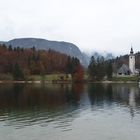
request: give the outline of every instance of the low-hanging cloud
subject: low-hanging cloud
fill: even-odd
[[[128,53],[131,43],[132,43],[135,51],[139,51],[140,41],[139,42],[140,30],[139,26],[140,24],[139,16],[140,18],[140,2],[137,0],[9,0],[0,0],[1,5],[0,12],[0,34],[1,32],[0,40],[9,40],[14,38],[29,37],[35,37],[48,39],[53,40],[62,40],[72,42],[76,44],[83,51],[91,52],[95,50],[98,51],[105,51],[112,52],[117,54],[121,54]]]

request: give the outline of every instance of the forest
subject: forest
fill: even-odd
[[[128,55],[117,57],[113,59],[105,60],[105,58],[101,56],[95,59],[95,58],[96,57],[92,56],[87,69],[82,66],[78,58],[74,57],[68,56],[65,54],[60,53],[50,49],[48,50],[37,50],[34,46],[30,48],[26,49],[19,46],[13,48],[11,45],[7,46],[3,44],[1,45],[0,46],[0,80],[30,80],[30,76],[34,75],[38,75],[42,76],[52,74],[65,74],[66,76],[70,74],[72,78],[73,81],[80,81],[87,80],[91,81],[112,80],[113,74],[113,73],[117,73],[118,68],[123,64],[127,64],[128,66]],[[136,58],[136,68],[140,69],[140,54],[139,52],[135,54]],[[64,80],[63,75],[60,79],[60,80]],[[85,79],[85,74],[87,78]]]
[[[1,45],[0,46],[0,80],[29,80],[27,79],[31,76],[29,75],[41,75],[57,73],[71,74],[72,78],[75,80],[81,80],[79,79],[83,77],[84,71],[83,73],[83,68],[80,62],[77,58],[68,56],[64,54],[57,52],[53,50],[36,50],[36,48],[34,47],[32,47],[29,49],[20,48],[19,46],[15,48],[14,49],[11,45],[7,46],[3,44]]]
[[[92,56],[88,67],[88,72],[90,79],[96,81],[100,81],[104,79],[107,80],[114,80],[111,78],[115,77],[116,79],[116,76],[113,76],[113,74],[116,75],[119,68],[124,64],[126,64],[128,66],[129,55],[124,55],[122,56],[121,56],[114,58],[106,60],[103,56],[100,56],[96,58],[97,57]],[[136,59],[135,65],[136,69],[140,69],[140,52],[138,52],[134,54]]]

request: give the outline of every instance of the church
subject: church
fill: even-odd
[[[134,52],[132,46],[131,49],[129,56],[129,66],[128,66],[125,64],[122,65],[121,68],[118,69],[117,74],[119,76],[130,76],[128,75],[132,76],[139,75],[140,70],[135,68],[135,57]]]

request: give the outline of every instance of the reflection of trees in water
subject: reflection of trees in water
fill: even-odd
[[[138,112],[140,104],[140,91],[137,85],[125,84],[106,84],[108,85],[102,84],[90,84],[88,90],[89,97],[91,104],[91,105],[95,105],[100,106],[104,104],[105,103],[107,105],[111,105],[111,104],[116,102],[118,104],[129,107],[130,109],[130,111],[132,118],[134,115],[135,108]]]
[[[78,106],[79,104],[79,102],[81,98],[81,94],[83,93],[84,89],[83,84],[73,84],[71,89],[68,93],[66,90],[65,94],[67,98],[67,103],[72,103],[74,105]]]
[[[89,100],[92,106],[96,106],[103,107],[104,105],[109,106],[111,106],[115,102],[118,104],[129,107],[131,115],[134,116],[134,113],[135,109],[139,110],[140,102],[140,94],[139,89],[137,86],[129,84],[120,84],[122,85],[116,84],[92,84],[86,85],[87,87],[87,92],[85,92],[84,85],[80,84],[72,84],[74,85],[66,84],[41,84],[43,85],[38,84],[28,85],[30,84],[24,85],[26,84],[16,84],[14,85],[0,85],[0,116],[2,116],[5,112],[9,113],[13,112],[17,114],[23,113],[33,117],[38,117],[38,115],[42,113],[44,115],[54,117],[58,115],[64,114],[68,114],[68,115],[72,114],[76,109],[78,112],[78,109],[84,106],[80,106],[81,104],[85,106],[89,104]],[[87,97],[88,94],[88,99]]]
[[[67,105],[71,104],[72,105],[78,105],[79,100],[83,90],[83,85],[69,85],[67,84],[63,85],[56,84],[58,85],[52,84],[54,85],[28,85],[20,84],[17,84],[8,86],[7,85],[3,86],[0,87],[0,108],[3,109],[3,108],[10,109],[18,109],[20,110],[37,108],[44,107],[48,109],[57,108],[66,104]]]
[[[84,86],[81,84],[72,84],[74,85],[65,84],[59,85],[61,84],[39,85],[41,84],[35,85],[14,84],[16,85],[1,85],[0,88],[0,108],[3,109],[3,108],[12,109],[22,110],[27,109],[39,108],[54,109],[60,107],[69,106],[78,106],[84,91]],[[104,104],[102,103],[110,104],[115,101],[125,105],[135,106],[140,105],[140,96],[139,89],[138,87],[133,85],[127,84],[122,85],[116,84],[110,85],[112,84],[89,84],[88,87],[88,94],[90,102],[92,105],[97,104]]]
[[[126,104],[127,105],[129,105],[130,100],[128,99],[134,97],[136,102],[138,103],[136,104],[140,104],[140,97],[139,88],[136,86],[128,84],[121,85],[117,84],[92,84],[90,85],[89,86],[88,90],[89,96],[89,100],[90,98],[91,104],[92,104],[100,102],[104,102],[105,101],[110,102],[114,101]]]
[[[7,108],[11,107],[9,108],[11,109],[15,107],[13,106],[17,106],[18,108],[19,103],[18,99],[20,95],[21,94],[22,94],[24,89],[24,85],[21,84],[17,85],[18,84],[13,85],[12,84],[10,85],[0,85],[0,109]]]
[[[8,118],[7,125],[23,126],[24,125],[32,125],[36,123],[41,123],[40,120],[41,120],[44,126],[47,125],[55,119],[60,123],[61,127],[67,125],[65,124],[70,125],[70,124],[78,113],[79,113],[78,109],[80,97],[83,91],[83,85],[67,85],[69,84],[61,85],[57,84],[49,85],[33,85],[15,84],[17,85],[4,86],[0,86],[0,118],[2,119],[5,115],[5,113]],[[3,118],[6,119],[6,117]],[[8,117],[7,115],[8,112]]]
[[[112,91],[112,85],[108,84],[109,85],[97,84],[90,84],[88,89],[88,93],[90,101],[92,105],[97,104],[98,106],[98,104],[100,105],[104,103],[105,102],[110,104],[113,98],[112,95],[113,94]]]

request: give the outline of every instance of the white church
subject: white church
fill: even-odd
[[[121,68],[118,69],[117,74],[119,76],[128,76],[128,75],[132,76],[139,75],[140,71],[140,70],[135,68],[135,57],[132,46],[131,49],[129,56],[129,66],[128,66],[125,64],[122,65]]]

